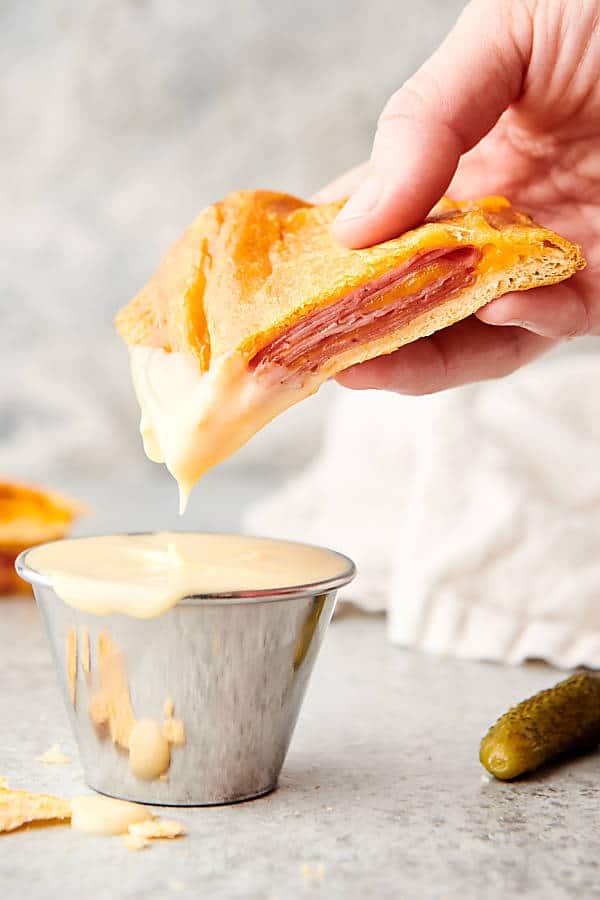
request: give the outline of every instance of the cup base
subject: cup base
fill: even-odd
[[[170,808],[205,807],[232,805],[247,802],[261,798],[275,791],[278,787],[278,783],[276,782],[255,792],[241,796],[207,801],[196,800],[173,802],[155,801],[151,801],[134,796],[101,790],[95,786],[90,781],[86,781],[89,788],[101,795],[114,799],[121,800],[138,804]]]

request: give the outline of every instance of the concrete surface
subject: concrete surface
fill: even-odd
[[[161,898],[173,896],[254,900],[400,898],[423,900],[598,897],[598,754],[565,764],[510,785],[484,779],[477,757],[479,739],[489,725],[508,705],[559,679],[559,673],[542,666],[507,668],[432,658],[399,651],[386,644],[381,619],[357,618],[334,622],[327,637],[292,744],[278,791],[267,798],[231,807],[170,811],[190,829],[185,839],[132,854],[115,838],[96,838],[75,833],[62,826],[24,830],[0,837],[0,894],[4,899]],[[51,665],[48,647],[33,603],[6,601],[1,608],[0,713],[2,736],[0,771],[12,785],[71,795],[86,792]],[[70,766],[43,766],[33,758],[56,741],[74,759]]]

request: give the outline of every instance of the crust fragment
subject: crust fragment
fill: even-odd
[[[133,824],[129,826],[129,834],[145,840],[166,839],[171,840],[186,834],[186,828],[182,823],[172,820],[158,818],[142,822]]]
[[[71,802],[55,796],[20,790],[10,790],[6,788],[0,788],[0,833],[14,830],[28,823],[36,821],[49,821],[68,820],[71,816]]]

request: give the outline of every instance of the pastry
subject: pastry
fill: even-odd
[[[21,551],[34,545],[61,538],[65,535],[75,518],[84,512],[84,506],[62,495],[29,485],[5,481],[0,483],[0,594],[30,591],[29,585],[18,577],[14,568],[15,559]]]
[[[117,316],[115,327],[130,347],[133,381],[142,410],[141,429],[149,458],[165,462],[179,483],[183,503],[192,485],[208,468],[231,454],[278,413],[314,392],[327,379],[350,366],[393,350],[463,319],[503,293],[555,283],[571,276],[585,264],[579,248],[560,236],[541,227],[500,196],[459,204],[444,197],[421,226],[381,245],[352,251],[336,242],[330,227],[343,203],[313,205],[286,194],[242,190],[205,209],[169,251],[147,285]]]

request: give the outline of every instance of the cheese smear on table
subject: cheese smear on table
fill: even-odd
[[[26,562],[30,568],[47,577],[59,597],[68,605],[98,615],[121,613],[140,618],[150,618],[165,612],[185,597],[192,595],[282,589],[327,581],[349,573],[353,566],[347,558],[333,551],[298,543],[236,535],[165,532],[145,535],[119,535],[72,539],[46,544],[29,551]]]
[[[116,835],[125,834],[131,825],[152,820],[154,815],[146,806],[103,796],[81,796],[72,799],[71,829],[98,835]]]

